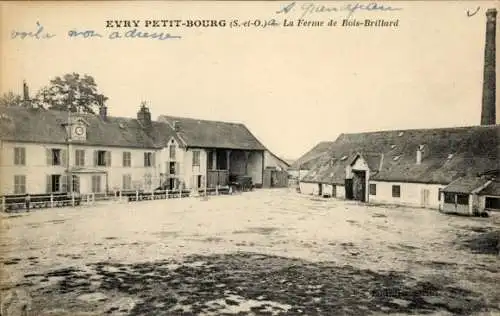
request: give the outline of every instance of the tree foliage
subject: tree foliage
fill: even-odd
[[[8,107],[23,106],[23,101],[20,95],[15,94],[11,91],[10,91],[6,93],[5,93],[1,96],[0,97],[0,107]]]
[[[88,75],[81,75],[77,73],[71,73],[60,77],[58,76],[51,80],[49,85],[41,89],[37,94],[34,101],[37,106],[50,109],[75,112],[91,113],[95,114],[108,98],[99,92],[97,85],[93,77]]]

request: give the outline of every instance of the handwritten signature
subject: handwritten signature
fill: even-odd
[[[302,13],[300,17],[303,18],[308,15],[311,15],[317,13],[340,12],[348,12],[347,18],[349,17],[357,11],[395,11],[404,10],[401,8],[381,5],[374,2],[362,4],[363,3],[353,3],[347,4],[343,6],[328,6],[321,4],[308,3],[304,3],[299,9]],[[295,1],[289,4],[288,4],[276,12],[278,14],[286,14],[292,11],[296,5]]]
[[[105,37],[111,40],[131,38],[144,39],[154,39],[158,40],[179,39],[182,37],[163,32],[147,32],[141,31],[136,28],[130,30],[121,32],[119,31],[114,31],[105,36],[94,30],[80,30],[72,29],[67,32],[67,36],[70,38],[81,38],[85,39],[92,38],[101,38]],[[28,32],[24,31],[17,31],[15,30],[11,32],[11,39],[34,39],[38,40],[45,39],[50,39],[56,36],[56,35],[45,31],[43,26],[38,22],[36,22],[36,30]]]

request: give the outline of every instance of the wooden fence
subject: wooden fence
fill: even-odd
[[[62,193],[23,195],[6,195],[0,197],[0,210],[4,212],[22,212],[37,209],[61,207],[75,207],[85,205],[92,205],[98,202],[133,202],[153,200],[163,200],[175,198],[182,198],[196,196],[230,194],[233,190],[228,186],[217,186],[214,188],[204,188],[196,190],[185,189],[181,190],[173,190],[139,191],[121,191],[102,193],[81,194],[69,193]]]

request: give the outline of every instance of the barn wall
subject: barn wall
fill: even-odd
[[[312,183],[300,182],[300,192],[303,194],[311,195],[312,194],[317,195],[318,193],[318,184],[316,183]]]
[[[374,181],[370,181],[369,184],[376,184],[376,195],[369,195],[369,202],[384,204],[393,204],[417,207],[424,207],[422,199],[422,190],[427,189],[429,192],[429,196],[427,208],[435,209],[439,209],[440,202],[439,193],[440,189],[444,188],[444,185],[412,183],[392,182]],[[399,185],[401,194],[399,198],[395,197],[392,197],[392,185]],[[369,185],[367,189],[369,193]]]

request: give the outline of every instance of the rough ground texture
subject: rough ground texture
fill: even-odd
[[[495,215],[489,218],[472,218],[444,215],[435,211],[394,207],[376,207],[335,200],[315,200],[287,190],[261,190],[240,195],[213,197],[206,201],[197,198],[99,206],[83,208],[45,210],[2,218],[2,252],[1,315],[321,315],[414,314],[459,315],[500,315],[500,264],[498,254],[500,219]]]

